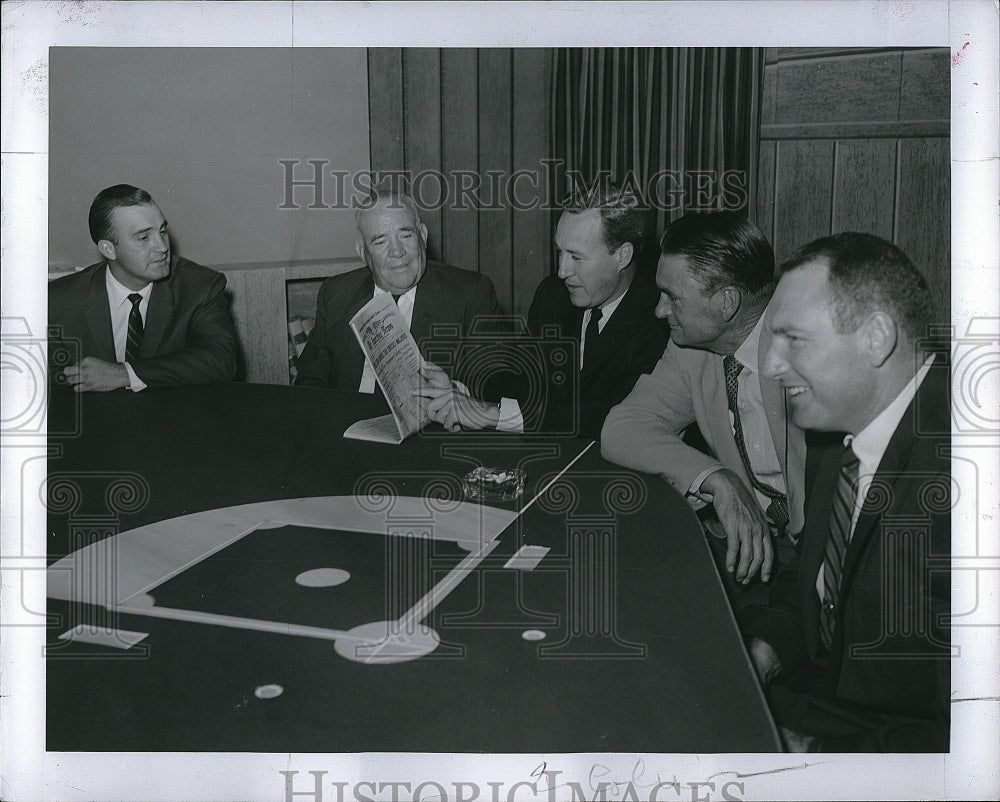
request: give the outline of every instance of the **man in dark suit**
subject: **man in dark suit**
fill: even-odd
[[[670,333],[667,325],[653,314],[659,296],[650,272],[638,263],[646,238],[647,216],[638,197],[604,178],[578,189],[565,201],[554,239],[558,252],[558,274],[542,279],[529,310],[528,329],[538,343],[551,334],[550,341],[571,344],[576,355],[575,376],[568,378],[561,368],[543,364],[533,375],[542,377],[543,388],[528,386],[526,381],[495,379],[491,386],[502,388],[504,397],[498,405],[471,398],[460,390],[450,393],[432,385],[425,392],[431,417],[449,428],[495,428],[551,434],[574,434],[597,439],[608,410],[626,396],[640,375],[651,370],[663,351]],[[510,412],[503,405],[510,399]]]
[[[631,468],[661,475],[697,507],[710,502],[725,539],[713,537],[708,541],[728,573],[738,582],[747,586],[758,572],[763,580],[769,580],[775,555],[772,537],[778,538],[779,552],[792,552],[791,535],[796,537],[802,527],[803,485],[806,446],[803,431],[788,421],[780,384],[762,375],[762,358],[771,339],[763,324],[774,283],[774,256],[770,243],[750,221],[733,211],[686,215],[668,225],[661,240],[656,282],[662,294],[655,314],[670,322],[670,343],[649,376],[641,376],[632,393],[609,413],[602,436],[602,453],[607,459]],[[707,454],[684,441],[684,432],[696,423],[707,446]]]
[[[236,375],[237,339],[226,296],[224,276],[172,253],[166,220],[148,192],[129,185],[116,185],[101,191],[90,206],[89,220],[90,234],[104,260],[77,273],[53,281],[49,287],[50,363],[55,374],[78,391],[108,391],[127,387],[134,391],[152,388],[229,381]]]
[[[817,459],[810,452],[808,484],[811,488],[797,571],[781,578],[769,607],[750,608],[742,621],[756,669],[766,687],[789,749],[816,751],[949,751],[950,641],[948,629],[951,486],[949,457],[950,423],[947,362],[925,349],[933,309],[926,282],[898,247],[871,235],[847,233],[818,240],[802,248],[784,265],[768,324],[774,338],[765,357],[766,372],[784,385],[794,421],[803,428],[847,433],[841,442]]]
[[[378,294],[392,293],[421,353],[426,355],[435,348],[435,328],[451,347],[463,333],[468,334],[477,319],[496,315],[497,299],[493,285],[487,276],[428,260],[426,256],[427,228],[420,220],[418,211],[410,196],[400,193],[385,192],[375,194],[370,204],[356,211],[357,232],[356,251],[368,266],[325,280],[319,291],[315,326],[297,362],[296,386],[326,387],[371,393],[375,392],[376,378],[348,324],[353,315]]]

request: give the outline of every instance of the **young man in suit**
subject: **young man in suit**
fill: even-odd
[[[750,609],[743,623],[757,672],[769,689],[772,706],[789,749],[799,751],[949,751],[950,650],[947,623],[950,601],[950,414],[947,361],[926,348],[933,307],[925,280],[897,247],[872,235],[846,233],[817,240],[798,251],[785,265],[773,299],[769,327],[774,336],[765,357],[765,372],[784,386],[794,421],[803,428],[847,433],[821,460],[810,459],[810,492],[797,572],[783,577],[769,607]]]
[[[658,297],[650,271],[641,269],[640,257],[646,238],[647,214],[638,197],[608,180],[597,179],[585,187],[578,187],[564,203],[555,236],[558,258],[558,274],[543,279],[535,293],[528,315],[528,330],[538,342],[554,334],[549,341],[572,345],[576,356],[573,378],[565,376],[562,366],[538,365],[533,375],[540,377],[544,387],[529,386],[528,380],[496,378],[492,384],[504,396],[499,405],[470,397],[465,389],[449,390],[447,383],[430,379],[425,393],[431,417],[449,428],[491,428],[549,434],[571,434],[598,439],[607,411],[627,395],[641,374],[650,371],[664,350],[670,330],[653,313]]]
[[[762,375],[762,359],[771,338],[764,328],[764,317],[773,287],[774,259],[771,245],[753,224],[734,212],[686,215],[670,224],[663,234],[655,281],[661,293],[656,315],[670,322],[670,343],[650,375],[641,377],[630,395],[609,413],[602,435],[602,453],[607,459],[632,468],[662,475],[697,507],[710,502],[726,537],[724,565],[737,581],[747,585],[758,572],[763,580],[769,580],[775,555],[771,536],[781,536],[790,553],[792,544],[785,534],[796,535],[802,526],[805,443],[802,431],[788,422],[780,384]],[[696,423],[712,455],[686,444],[681,435],[691,423]]]
[[[422,223],[413,199],[402,193],[384,192],[374,194],[371,204],[356,211],[357,232],[356,250],[367,266],[325,280],[319,291],[315,326],[297,362],[296,386],[327,387],[369,393],[375,393],[376,378],[348,323],[355,313],[378,294],[392,294],[419,348],[425,355],[435,349],[434,326],[447,333],[447,346],[454,346],[456,337],[469,332],[476,321],[497,315],[497,300],[494,288],[487,276],[429,260],[426,255],[427,227]]]
[[[53,371],[77,391],[106,391],[127,388],[135,392],[150,388],[230,381],[236,376],[237,339],[225,292],[225,276],[172,253],[166,219],[147,191],[125,184],[105,188],[95,197],[89,212],[89,231],[104,261],[52,282],[49,288],[49,358]]]

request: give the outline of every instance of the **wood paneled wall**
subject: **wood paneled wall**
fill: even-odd
[[[550,270],[552,255],[549,212],[541,207],[549,192],[542,162],[549,154],[551,51],[540,49],[473,49],[373,48],[368,51],[371,162],[373,172],[406,170],[418,185],[413,187],[429,207],[422,216],[429,229],[429,256],[491,277],[504,311],[526,315],[535,286]],[[428,170],[443,175],[448,189],[448,201],[439,206],[440,181],[428,175],[417,178]],[[480,202],[457,198],[459,188],[479,180],[481,186],[472,193]],[[527,205],[537,200],[537,208],[522,209],[511,203],[510,190],[516,187],[517,199]],[[537,181],[523,175],[512,184],[511,177],[519,170],[530,171]]]
[[[927,278],[943,321],[948,319],[950,292],[950,88],[949,51],[944,48],[904,50],[896,49],[771,48],[766,52],[758,192],[758,223],[774,244],[777,260],[784,260],[799,246],[818,237],[847,230],[867,232],[889,239],[902,249]]]

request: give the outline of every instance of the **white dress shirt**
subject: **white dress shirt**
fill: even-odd
[[[758,370],[759,345],[764,316],[762,315],[754,328],[734,354],[735,359],[743,366],[737,380],[737,405],[748,459],[754,474],[760,482],[782,493],[787,493],[786,484],[771,434],[764,405]],[[689,493],[705,501],[711,500],[709,496],[698,492],[701,485],[708,476],[724,466],[717,466],[702,472],[692,483]],[[766,511],[772,502],[763,492],[753,489],[762,511]],[[735,419],[730,411],[730,422],[735,438]]]
[[[897,428],[901,419],[931,367],[934,358],[932,354],[891,403],[859,433],[853,436],[849,434],[843,439],[845,447],[850,444],[859,461],[858,470],[857,492],[855,497],[850,530],[845,542],[849,544],[878,467],[891,439]],[[824,564],[821,563],[816,582],[816,588],[821,600],[824,594]]]
[[[138,378],[133,369],[125,360],[128,330],[128,321],[133,306],[127,297],[134,292],[138,292],[142,297],[138,308],[145,328],[149,300],[153,285],[148,283],[142,290],[135,291],[126,287],[115,278],[109,267],[105,269],[106,279],[106,288],[110,309],[116,361],[124,365],[129,379],[129,389],[135,392],[145,389],[147,385]]]
[[[603,331],[605,327],[624,297],[625,293],[623,293],[615,299],[601,306],[602,315],[598,322],[598,329],[599,333]],[[585,310],[582,320],[580,334],[580,369],[582,370],[584,362],[584,356],[586,332],[588,326],[590,322],[593,310],[589,308]]]

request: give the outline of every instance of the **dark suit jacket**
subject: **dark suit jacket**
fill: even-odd
[[[595,353],[588,354],[583,371],[574,371],[576,381],[568,380],[550,367],[545,372],[547,383],[540,430],[544,433],[575,433],[598,440],[604,420],[612,406],[618,404],[629,394],[640,375],[650,372],[664,352],[669,336],[669,326],[653,314],[660,295],[652,280],[652,272],[639,265],[627,292],[601,333]],[[529,311],[528,326],[533,337],[540,338],[554,327],[563,341],[572,341],[579,348],[584,310],[573,305],[564,283],[555,275],[542,280],[536,291]],[[526,431],[535,429],[535,416],[522,405]],[[579,353],[577,349],[574,364],[579,366]]]
[[[364,364],[363,353],[349,325],[350,318],[374,296],[374,282],[370,269],[364,267],[325,280],[319,290],[315,326],[302,353],[296,360],[297,372],[296,385],[324,387],[356,391],[360,385]],[[411,322],[411,333],[425,358],[443,366],[449,365],[447,357],[471,330],[477,318],[496,316],[497,298],[492,284],[486,276],[429,260],[418,287]],[[460,366],[453,378],[464,380]]]
[[[137,376],[150,388],[230,381],[236,376],[237,339],[225,291],[226,281],[223,275],[174,254],[168,277],[154,283],[147,310],[140,359],[131,365]],[[52,282],[48,289],[50,334],[49,341],[50,366],[56,370],[87,356],[115,363],[116,358],[106,283],[107,262],[102,262]]]
[[[950,413],[947,366],[939,355],[900,422],[881,461],[845,556],[837,624],[829,656],[822,650],[819,633],[820,602],[815,584],[828,539],[830,516],[839,473],[841,448],[839,444],[816,462],[810,455],[807,483],[810,490],[797,570],[780,578],[768,608],[752,608],[742,615],[745,635],[761,637],[775,647],[788,674],[771,692],[776,718],[794,730],[820,737],[823,751],[949,751],[950,641],[946,618],[950,608]]]

